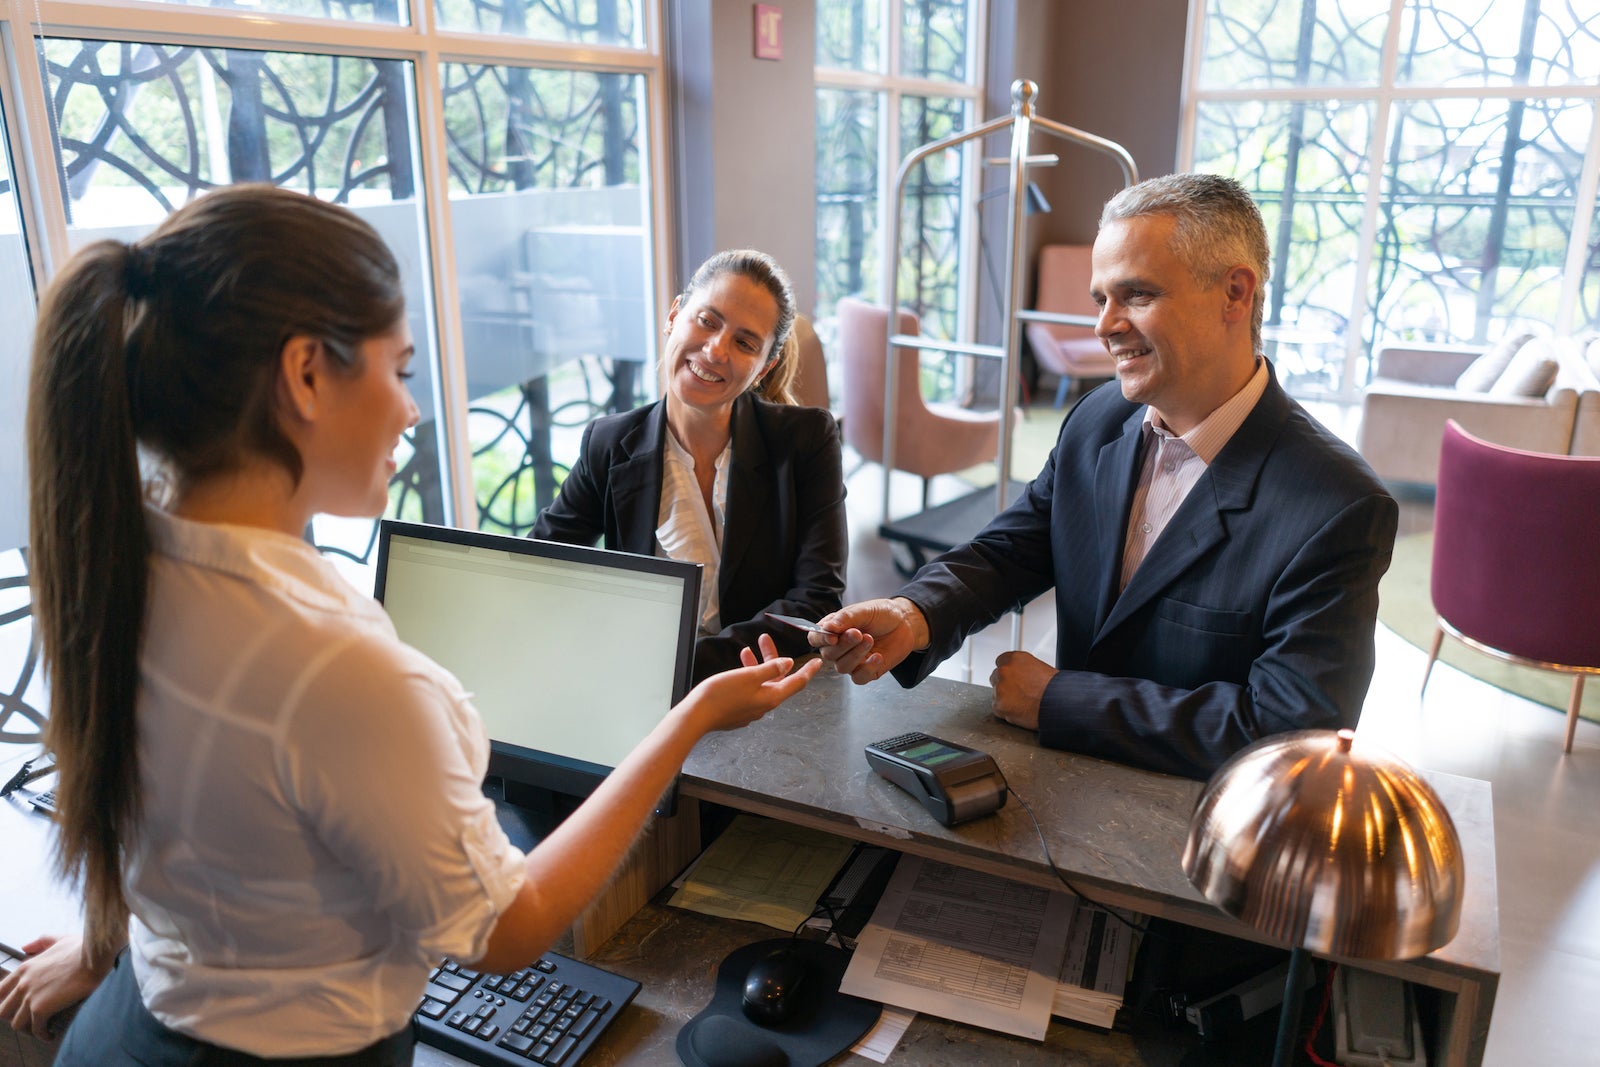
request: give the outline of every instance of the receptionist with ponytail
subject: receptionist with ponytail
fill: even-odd
[[[497,971],[525,965],[547,948],[605,883],[692,746],[707,732],[744,726],[805,685],[816,665],[797,671],[771,647],[693,690],[575,813],[527,856],[508,843],[480,789],[489,749],[480,720],[455,677],[399,641],[379,605],[349,585],[301,536],[313,515],[376,516],[385,508],[394,447],[418,414],[405,385],[413,355],[395,259],[373,230],[349,210],[270,186],[235,186],[199,197],[134,245],[105,240],[81,250],[56,278],[40,304],[28,408],[33,608],[51,685],[48,743],[59,767],[57,866],[83,889],[83,935],[40,939],[0,987],[0,1020],[43,1037],[56,1011],[95,990],[69,1027],[55,1062],[61,1067],[220,1064],[309,1059],[327,1067],[410,1064],[411,1018],[430,969],[446,954]]]
[[[700,563],[704,567],[694,671],[696,681],[740,664],[740,650],[771,632],[780,650],[793,657],[811,652],[802,632],[773,625],[766,612],[816,619],[841,607],[848,543],[839,430],[828,411],[795,405],[790,391],[798,370],[794,294],[789,278],[771,257],[750,249],[719,252],[700,266],[666,315],[660,365],[663,399],[653,405],[594,420],[585,431],[580,453],[556,500],[540,514],[532,535],[539,538],[591,545],[603,538],[606,548]]]

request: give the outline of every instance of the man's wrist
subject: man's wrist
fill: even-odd
[[[891,601],[895,606],[901,618],[901,624],[907,627],[912,639],[912,651],[919,652],[926,650],[931,642],[931,636],[927,620],[917,605],[906,597],[894,597]]]

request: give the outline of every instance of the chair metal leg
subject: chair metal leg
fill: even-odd
[[[1071,389],[1073,382],[1071,378],[1064,375],[1060,378],[1054,401],[1054,409],[1059,409],[1061,408]]]
[[[1563,752],[1570,754],[1574,737],[1586,674],[1579,672],[1575,676],[1572,694],[1567,714],[1567,718]]]
[[[1419,699],[1425,692],[1434,665],[1439,653],[1444,635],[1442,627],[1436,627],[1429,653],[1427,664],[1419,693]]]

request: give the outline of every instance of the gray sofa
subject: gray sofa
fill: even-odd
[[[1455,381],[1485,349],[1452,345],[1388,345],[1378,349],[1374,378],[1364,393],[1357,447],[1380,477],[1393,482],[1435,485],[1444,423],[1451,418],[1472,434],[1503,445],[1544,453],[1600,455],[1600,380],[1587,364],[1583,345],[1572,339],[1547,340],[1560,364],[1555,380],[1542,396],[1511,396],[1457,389]]]
[[[1572,440],[1569,454],[1577,456],[1600,456],[1600,387],[1584,391],[1579,394]],[[1590,344],[1600,344],[1598,340]]]

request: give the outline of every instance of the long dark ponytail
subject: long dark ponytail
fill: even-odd
[[[46,736],[59,770],[59,862],[65,874],[80,875],[86,888],[85,917],[91,953],[98,955],[117,940],[127,917],[120,890],[120,845],[138,816],[135,722],[132,713],[138,681],[137,653],[146,597],[148,537],[142,512],[138,458],[129,408],[122,325],[128,303],[124,278],[130,254],[120,243],[102,242],[84,250],[66,267],[41,303],[33,359],[27,422],[30,474],[30,565],[34,615],[48,662],[52,713]]]
[[[208,194],[171,215],[153,234],[132,246],[106,240],[86,247],[63,268],[41,300],[34,345],[27,419],[33,609],[48,670],[51,708],[46,740],[59,766],[57,863],[62,875],[83,885],[88,954],[102,962],[124,936],[127,913],[121,878],[124,852],[139,830],[140,806],[136,708],[150,556],[141,461],[161,468],[178,486],[232,468],[248,455],[275,459],[298,481],[302,458],[278,427],[276,382],[282,345],[297,334],[318,338],[337,361],[355,370],[358,344],[396,326],[404,310],[396,260],[373,229],[346,209],[269,186],[235,186]]]

